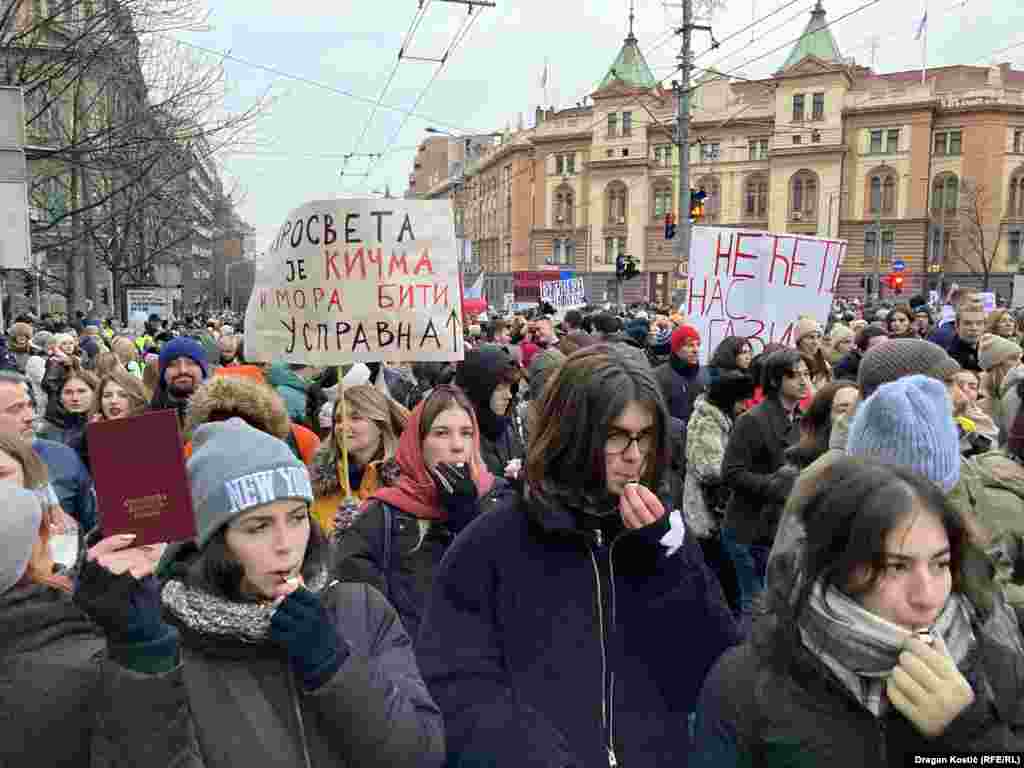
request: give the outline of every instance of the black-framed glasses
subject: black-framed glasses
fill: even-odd
[[[620,454],[626,452],[634,442],[639,452],[645,454],[650,451],[654,440],[654,435],[650,432],[646,432],[634,435],[628,433],[619,432],[611,434],[607,439],[605,449],[607,454]]]

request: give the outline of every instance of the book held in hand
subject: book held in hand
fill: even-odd
[[[88,443],[96,491],[98,512],[104,536],[128,533],[137,534],[135,545],[178,542],[194,538],[196,531],[189,484],[187,478],[182,440],[175,410],[162,410],[126,418],[90,423],[87,428]]]

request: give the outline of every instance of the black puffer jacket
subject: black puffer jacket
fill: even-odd
[[[16,586],[0,596],[0,765],[57,768],[103,768],[107,766],[192,766],[185,743],[188,729],[184,723],[185,704],[173,686],[174,673],[153,676],[134,673],[105,658],[106,640],[92,622],[72,603],[70,595],[45,585]],[[157,713],[158,722],[148,715],[140,728],[140,713]],[[144,696],[135,684],[148,683]]]
[[[459,366],[455,381],[466,393],[473,404],[480,430],[481,456],[491,473],[498,477],[504,477],[506,464],[513,459],[523,459],[525,455],[525,445],[511,416],[500,417],[491,410],[490,401],[496,387],[519,369],[512,357],[501,348],[493,345],[485,345],[479,349],[468,352],[465,359]]]
[[[1001,598],[992,617],[973,626],[978,644],[959,667],[975,692],[975,701],[962,712],[937,739],[926,739],[894,708],[878,719],[860,704],[821,661],[801,646],[795,651],[791,674],[782,674],[764,656],[770,651],[774,619],[755,625],[755,641],[726,652],[709,674],[697,707],[698,723],[695,749],[700,767],[733,768],[740,765],[755,768],[832,766],[836,768],[911,765],[913,754],[967,752],[1020,752],[1024,747],[1024,654],[1006,645],[1004,627],[1019,636],[1016,619]]]

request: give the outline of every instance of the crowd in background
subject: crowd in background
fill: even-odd
[[[800,317],[777,344],[732,335],[711,347],[682,313],[649,305],[485,315],[466,329],[466,358],[458,363],[384,361],[333,367],[247,361],[240,317],[194,318],[171,324],[154,317],[133,332],[88,320],[17,318],[0,350],[0,485],[8,510],[0,525],[8,550],[0,570],[3,690],[36,715],[4,730],[3,756],[34,754],[39,765],[325,765],[580,766],[899,764],[912,752],[1024,750],[1024,654],[1018,612],[1024,611],[1024,429],[1021,324],[1004,308],[987,313],[972,290],[953,292],[945,314],[920,299],[875,308],[837,300],[828,318]],[[104,531],[90,476],[87,424],[170,408],[179,416],[198,536],[193,541],[141,547]],[[58,724],[65,739],[43,739]]]

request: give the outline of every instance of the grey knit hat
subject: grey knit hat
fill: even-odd
[[[1010,340],[994,334],[986,333],[979,339],[978,354],[979,365],[984,372],[1002,363],[1015,358],[1019,359],[1022,353],[1021,346]]]
[[[553,374],[559,369],[566,359],[565,355],[557,349],[548,349],[536,355],[531,362],[528,372],[529,378],[529,396],[531,401],[539,400],[543,392],[544,387]]]
[[[895,381],[903,377],[919,373],[944,382],[953,374],[960,370],[959,364],[948,355],[940,346],[922,339],[891,339],[872,348],[864,355],[859,368],[858,382],[863,400],[870,397],[881,384]]]
[[[0,557],[0,594],[5,593],[19,581],[25,572],[31,557],[33,547],[39,535],[39,530],[42,517],[42,506],[37,494],[8,481],[0,482],[0,499],[4,510],[0,518],[0,539],[3,543],[3,553]]]
[[[195,430],[192,440],[193,452],[187,464],[197,530],[197,545],[201,550],[218,530],[244,511],[283,499],[296,499],[312,503],[313,495],[308,471],[285,442],[253,428],[239,418],[233,418],[227,421],[203,424]]]

